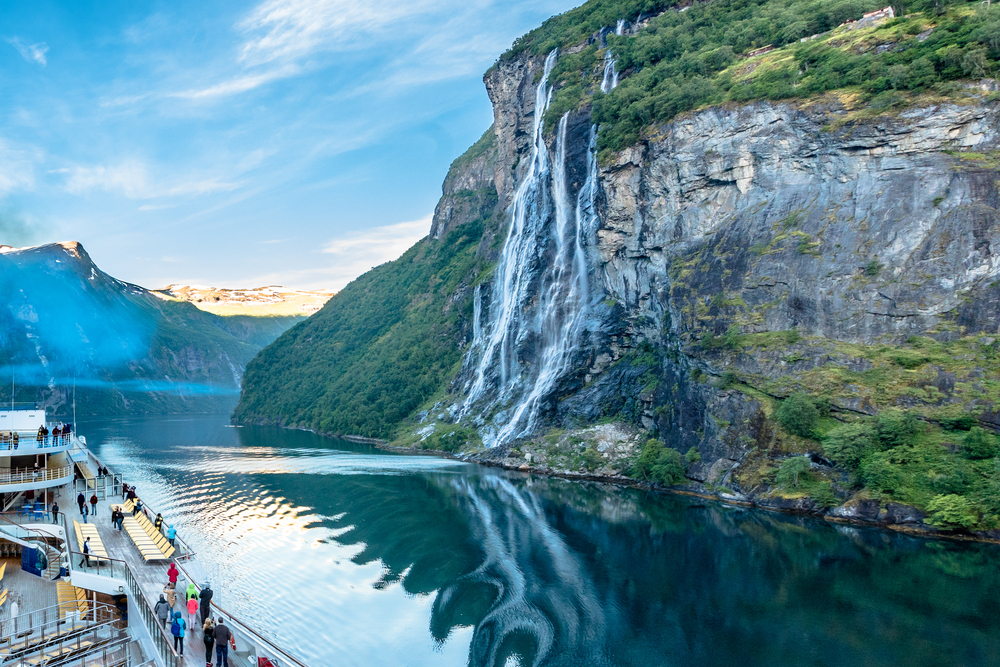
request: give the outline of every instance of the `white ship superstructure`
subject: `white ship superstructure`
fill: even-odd
[[[188,628],[183,658],[175,650],[170,625],[159,620],[153,610],[168,581],[168,569],[173,563],[179,572],[176,610],[186,619],[184,592],[192,582],[200,595],[210,584],[192,549],[179,534],[168,540],[166,523],[159,529],[151,522],[157,511],[148,505],[139,510],[122,493],[123,486],[136,484],[110,469],[87,448],[85,438],[71,428],[68,437],[58,421],[50,421],[43,408],[14,405],[0,413],[0,665],[88,667],[99,665],[172,667],[183,664],[203,664],[205,653],[200,617]],[[233,667],[305,667],[302,663],[224,609],[224,600],[212,598],[210,616],[223,619],[235,637],[235,650],[229,650],[228,662]],[[114,507],[125,509],[122,531],[111,523]],[[81,493],[86,497],[87,514],[81,514],[76,500]],[[89,536],[89,558],[81,552]],[[92,511],[90,500],[96,495],[97,502]]]

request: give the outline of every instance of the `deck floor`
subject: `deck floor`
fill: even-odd
[[[127,562],[148,599],[155,602],[159,598],[168,579],[167,572],[170,561],[146,563],[124,529],[118,531],[111,523],[111,505],[122,504],[125,500],[120,496],[98,501],[97,515],[88,515],[86,519],[88,523],[96,525],[100,536],[110,558]],[[204,647],[200,622],[198,618],[186,634],[185,655],[204,655]],[[75,532],[72,527],[72,520],[84,523],[74,498],[71,507],[63,504],[60,498],[60,508],[68,511],[67,515],[72,549],[78,553],[82,551],[77,542]],[[178,598],[174,610],[182,612],[182,617],[187,619],[183,593],[188,585],[182,574],[177,586]],[[79,560],[73,563],[74,568],[79,567]],[[90,505],[88,501],[87,506],[89,512]]]
[[[5,573],[0,586],[8,588],[8,600],[5,610],[4,616],[9,617],[12,602],[16,601],[18,605],[18,615],[54,606],[58,603],[55,583],[47,581],[37,576],[21,570],[21,564],[20,559],[8,558],[0,560],[0,563],[6,563]]]

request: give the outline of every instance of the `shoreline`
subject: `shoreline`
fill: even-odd
[[[755,500],[735,497],[727,498],[719,494],[705,493],[688,489],[668,487],[626,477],[622,475],[604,475],[557,470],[523,464],[516,466],[474,455],[461,456],[451,452],[427,449],[417,450],[412,448],[395,446],[384,440],[362,436],[328,433],[302,427],[280,427],[306,431],[328,438],[337,438],[360,444],[369,444],[381,450],[400,454],[432,456],[480,465],[484,467],[565,479],[573,481],[586,481],[702,499],[732,506],[749,508],[790,515],[806,516],[841,525],[879,528],[907,534],[916,537],[1000,545],[1000,531],[995,531],[998,535],[974,534],[965,534],[941,530],[920,522],[902,522],[869,520],[855,516],[836,516],[827,511],[818,512],[813,509],[796,505],[802,501],[812,501],[811,497],[795,499],[787,506],[759,502]],[[893,505],[918,511],[909,506],[888,502],[886,506]]]

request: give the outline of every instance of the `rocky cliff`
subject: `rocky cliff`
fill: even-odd
[[[580,45],[538,56],[525,48],[499,60],[484,78],[494,109],[493,130],[451,166],[429,239],[403,259],[372,272],[382,281],[452,242],[475,242],[475,256],[437,267],[453,285],[440,295],[440,277],[411,304],[432,303],[448,335],[433,338],[458,363],[421,391],[425,400],[364,435],[389,436],[398,446],[451,451],[473,460],[530,470],[664,484],[732,499],[877,521],[920,523],[977,530],[1000,526],[1000,447],[993,433],[1000,425],[1000,294],[997,217],[999,160],[995,82],[962,82],[953,97],[915,97],[879,110],[839,91],[786,102],[755,101],[708,106],[648,126],[634,145],[598,156],[598,135],[588,102],[557,108],[566,80],[549,81],[560,60],[603,46],[609,27]],[[244,418],[350,433],[349,421],[326,420],[306,396],[296,412],[267,397],[307,379],[285,359],[294,344],[300,357],[308,347],[286,336],[268,350],[283,357],[253,365],[256,386],[243,388]],[[332,318],[350,304],[336,296],[317,317]],[[613,88],[592,65],[590,87]],[[604,71],[615,71],[610,49],[604,49]],[[338,344],[340,334],[309,349]],[[384,336],[365,350],[388,346]]]
[[[800,389],[820,398],[834,423],[898,407],[913,411],[929,423],[950,423],[958,413],[974,412],[982,426],[996,424],[994,338],[997,331],[997,106],[993,102],[920,106],[882,115],[857,113],[834,95],[804,103],[755,103],[704,109],[656,127],[649,138],[600,165],[595,224],[585,239],[590,279],[585,341],[538,408],[539,418],[531,433],[469,456],[482,461],[587,476],[627,476],[650,434],[687,456],[686,482],[692,489],[781,506],[816,507],[814,500],[799,493],[773,493],[775,468],[787,457],[808,452],[822,473],[837,474],[815,438],[791,435],[773,421],[781,399]],[[529,168],[541,58],[525,56],[497,65],[485,78],[495,108],[497,217],[507,216]],[[475,411],[462,411],[473,374],[469,360],[450,387],[455,396],[424,411],[409,433],[441,446],[434,436],[466,423],[487,434],[510,418],[514,394],[499,392]],[[567,117],[566,178],[574,200],[587,177],[587,112]],[[517,367],[538,364],[539,338],[528,334],[515,343]],[[850,516],[856,506],[845,478],[834,489]],[[497,274],[483,282],[483,312],[489,311]],[[480,248],[496,257],[507,229],[499,226],[496,239]],[[542,299],[536,284],[523,301],[530,310]],[[545,137],[549,162],[557,161],[555,135]],[[555,217],[537,239],[543,250]],[[543,262],[530,265],[528,271],[543,272]],[[902,522],[921,515],[902,512]]]

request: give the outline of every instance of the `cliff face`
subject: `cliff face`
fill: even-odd
[[[598,240],[605,287],[628,307],[630,319],[671,311],[674,332],[693,334],[704,328],[719,335],[734,322],[746,333],[797,328],[804,334],[870,344],[885,335],[895,340],[934,329],[971,291],[985,289],[998,271],[996,169],[945,151],[996,149],[996,108],[978,105],[925,108],[832,129],[839,111],[826,105],[805,108],[759,103],[740,108],[707,110],[673,122],[653,142],[626,152],[601,173],[606,205]],[[722,293],[726,305],[700,313],[698,302]]]
[[[474,399],[477,357],[475,341],[450,389],[452,395],[421,414],[402,441],[468,425],[495,447],[471,456],[505,465],[615,476],[636,461],[641,441],[651,434],[689,457],[688,482],[700,490],[724,483],[727,495],[752,495],[761,468],[760,451],[779,458],[819,446],[784,432],[773,423],[774,401],[800,389],[824,394],[835,415],[874,415],[889,407],[914,408],[932,422],[941,415],[974,409],[983,425],[996,421],[992,395],[980,383],[996,373],[977,354],[990,354],[991,337],[971,341],[966,364],[937,366],[920,357],[921,341],[948,343],[998,331],[997,130],[996,104],[938,105],[879,115],[856,113],[832,97],[808,104],[757,103],[692,112],[654,129],[649,138],[598,167],[593,219],[582,235],[589,280],[581,338],[551,389],[536,403],[537,419],[517,438],[496,438],[528,393],[547,352],[543,333],[526,325],[510,342],[511,375],[486,370],[482,397]],[[503,289],[503,257],[522,183],[531,176],[537,85],[544,85],[542,59],[525,56],[498,64],[484,79],[494,105],[496,214],[478,252],[501,266],[481,284],[480,307],[468,328],[490,327]],[[523,264],[523,318],[541,320],[546,288],[543,275],[554,258],[557,215],[555,175],[549,190],[531,200],[552,210],[538,214],[536,250]],[[589,115],[586,111],[567,115],[564,144],[551,132],[544,136],[549,168],[562,163],[567,201],[581,202],[588,174]],[[483,185],[482,161],[465,176]],[[595,450],[601,458],[581,465],[583,448]],[[883,363],[886,349],[905,356]],[[587,426],[611,420],[618,426]]]
[[[991,458],[1000,447],[970,426],[1000,427],[1000,263],[998,259],[998,105],[975,89],[966,103],[937,103],[884,113],[854,108],[835,94],[796,103],[757,102],[702,109],[648,129],[642,141],[600,163],[589,108],[575,109],[542,122],[553,101],[549,78],[558,57],[523,54],[500,60],[484,77],[494,108],[494,128],[451,166],[429,236],[400,258],[361,277],[307,322],[268,347],[248,368],[237,418],[394,439],[399,446],[454,451],[472,459],[526,469],[687,484],[688,489],[804,509],[835,506],[840,515],[901,522],[920,521],[921,512],[868,500],[868,493],[926,508],[934,497],[963,497],[986,518],[994,500]],[[811,458],[810,489],[791,490],[775,480],[777,469],[795,455]],[[827,434],[846,424],[866,439],[854,456],[838,459],[824,449]],[[804,395],[812,424],[796,426],[778,415],[790,395]],[[895,426],[877,420],[896,411],[909,415]],[[966,452],[965,433],[987,444]]]

